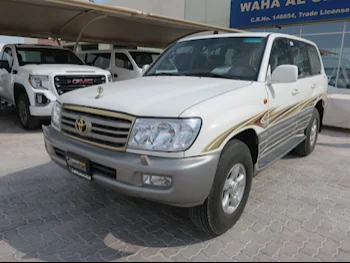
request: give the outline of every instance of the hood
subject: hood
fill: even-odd
[[[21,67],[21,68],[32,72],[41,75],[49,75],[55,73],[55,74],[59,73],[60,74],[64,73],[73,74],[95,74],[97,73],[102,74],[106,74],[107,71],[103,70],[99,68],[85,65],[81,65],[59,64],[41,64],[39,65],[26,65]]]
[[[98,92],[96,86],[78,90],[63,95],[58,99],[61,103],[78,105],[91,107],[126,113],[136,116],[159,117],[179,117],[183,111],[193,106],[211,98],[222,94],[251,84],[251,82],[211,78],[185,77],[163,77],[145,77],[102,85],[104,90],[101,98],[96,99]]]

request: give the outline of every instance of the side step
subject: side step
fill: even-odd
[[[258,162],[257,169],[258,171],[262,170],[266,168],[274,162],[280,159],[286,155],[291,151],[297,146],[305,140],[306,136],[304,135],[298,135],[298,136],[291,139],[283,145],[277,148],[271,152],[264,156],[260,158]]]

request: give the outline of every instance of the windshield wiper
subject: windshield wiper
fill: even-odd
[[[199,72],[195,73],[185,74],[187,76],[205,77],[217,78],[232,79],[232,77],[226,75],[216,74],[218,73],[206,72]]]
[[[160,73],[155,73],[147,75],[148,76],[183,76],[183,75],[178,73],[172,72],[164,72]]]

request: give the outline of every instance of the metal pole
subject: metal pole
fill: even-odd
[[[91,24],[97,21],[108,17],[107,15],[103,15],[98,17],[97,17],[89,21],[85,26],[80,32],[77,38],[74,48],[74,54],[77,51],[78,45],[82,37],[84,32],[88,27]]]

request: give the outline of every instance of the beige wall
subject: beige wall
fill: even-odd
[[[226,27],[229,27],[230,13],[230,0],[185,0],[185,19],[203,23]]]
[[[104,4],[110,5],[127,7],[147,12],[183,19],[216,25],[220,26],[229,27],[230,11],[230,0],[109,0]]]
[[[127,7],[135,9],[146,12],[152,13],[159,14],[172,17],[180,18],[184,19],[184,14],[185,0],[110,0],[103,4],[116,6],[120,6]]]

